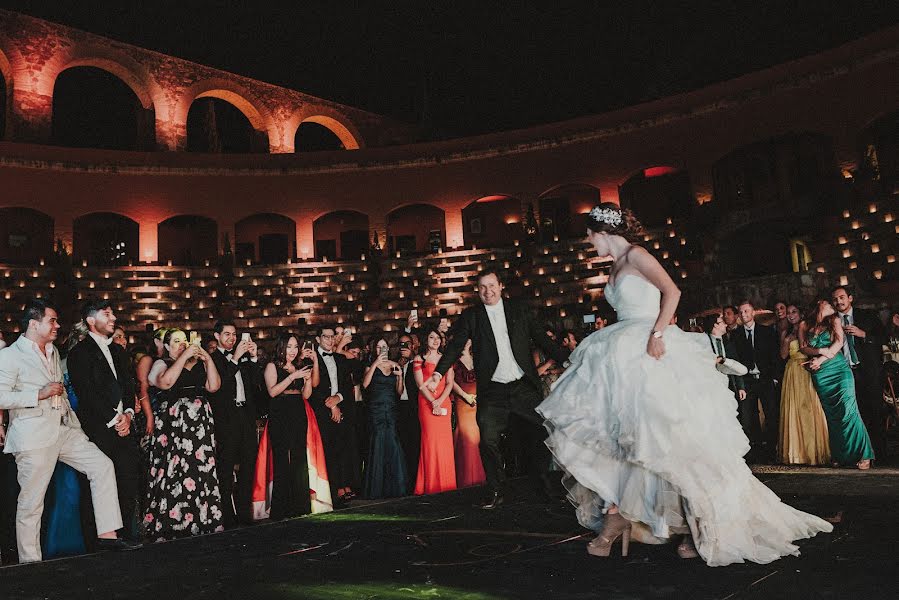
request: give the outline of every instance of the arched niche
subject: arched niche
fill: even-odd
[[[386,215],[388,252],[434,252],[446,246],[446,219],[444,210],[434,205],[420,203],[398,207]]]
[[[206,260],[215,260],[218,256],[218,226],[215,220],[207,217],[196,215],[178,215],[167,219],[158,224],[157,231],[159,261],[163,263],[170,261],[174,264],[186,265],[201,264]]]
[[[138,260],[139,254],[139,226],[137,222],[121,214],[108,212],[100,212],[83,215],[75,219],[73,225],[73,257],[77,260],[87,260],[90,265],[125,265]]]
[[[19,264],[37,264],[40,260],[49,258],[53,253],[54,221],[51,216],[39,211],[25,207],[6,207],[0,209],[0,263]]]
[[[369,250],[369,218],[366,214],[349,210],[341,210],[328,213],[314,220],[313,225],[313,234],[316,256],[352,260],[357,260]]]
[[[493,247],[510,246],[517,240],[523,240],[523,225],[522,204],[519,199],[506,195],[489,195],[476,199],[468,205],[462,211],[464,246]]]
[[[586,229],[587,213],[595,206],[600,203],[600,190],[594,186],[582,183],[569,183],[556,186],[541,194],[538,199],[539,223],[541,237],[545,241],[552,241],[557,237],[561,239],[575,237],[584,237]]]
[[[256,261],[265,264],[282,264],[297,256],[296,249],[296,224],[294,220],[280,214],[268,213],[259,213],[247,217],[237,222],[235,226],[235,257],[242,262],[247,260]]]

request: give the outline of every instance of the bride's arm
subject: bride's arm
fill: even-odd
[[[653,329],[657,331],[663,331],[667,327],[675,313],[681,294],[680,290],[657,260],[647,251],[640,247],[635,247],[628,258],[629,261],[639,272],[643,276],[660,290],[661,294],[660,312]]]

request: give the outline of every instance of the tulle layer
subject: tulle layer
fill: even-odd
[[[714,368],[714,356],[706,336],[669,327],[665,333],[666,354],[658,361],[646,355],[646,345],[653,321],[638,319],[623,321],[592,334],[572,353],[571,366],[556,383],[550,396],[538,407],[549,433],[547,445],[566,474],[564,481],[577,510],[579,521],[587,528],[599,529],[604,512],[613,504],[628,518],[646,529],[644,541],[663,540],[677,533],[692,532],[699,554],[712,566],[748,561],[767,563],[787,554],[799,554],[793,542],[833,528],[828,522],[789,507],[754,477],[743,459],[750,446],[737,420],[737,404],[727,385],[727,378]]]

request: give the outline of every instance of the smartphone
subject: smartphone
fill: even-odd
[[[389,349],[385,347],[381,350],[380,354],[386,359],[388,355]]]
[[[304,358],[300,360],[301,367],[311,367],[314,363],[313,359],[309,358]],[[301,348],[301,352],[308,349],[314,349],[312,342],[307,340],[302,343]]]
[[[243,332],[241,336],[241,341],[244,341],[249,342],[251,339],[251,334],[248,332]]]
[[[586,324],[591,324],[596,322],[596,318],[595,314],[586,314],[588,315],[583,315],[583,323]]]
[[[690,318],[689,321],[689,327],[692,328],[696,328],[697,326],[697,319],[695,318]]]
[[[200,337],[199,333],[195,331],[191,331],[189,335],[189,344],[199,346],[200,344]]]
[[[412,309],[410,312],[410,319],[414,321],[418,321],[418,313],[417,309]]]

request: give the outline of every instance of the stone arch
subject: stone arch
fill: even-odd
[[[346,150],[365,148],[364,140],[359,130],[347,116],[332,108],[320,105],[307,105],[294,112],[285,124],[285,132],[289,132],[290,139],[283,142],[284,147],[297,151],[294,145],[296,134],[301,124],[305,122],[317,123],[329,129],[341,142]]]
[[[466,247],[474,246],[483,247],[511,246],[515,241],[523,239],[523,224],[522,203],[520,199],[510,195],[500,194],[481,196],[462,208],[463,234],[464,243]]]
[[[110,212],[97,212],[83,215],[76,218],[73,223],[73,257],[77,260],[87,260],[90,265],[124,265],[130,262],[137,262],[139,258],[139,226],[137,222],[122,214]]]
[[[37,264],[40,260],[49,258],[53,254],[54,220],[50,215],[28,207],[5,207],[0,209],[0,263],[25,264]]]
[[[127,85],[134,93],[140,102],[143,108],[149,110],[154,108],[152,85],[150,78],[139,64],[123,54],[115,53],[112,49],[96,50],[86,49],[77,56],[70,59],[56,74],[56,78],[65,71],[77,67],[95,67],[114,75]],[[114,57],[100,55],[100,54],[115,54]]]
[[[159,262],[164,263],[170,261],[174,264],[199,264],[206,260],[216,259],[218,255],[218,225],[215,220],[201,215],[184,214],[171,217],[159,223],[157,227],[158,252]]]
[[[424,203],[414,203],[396,207],[386,214],[387,249],[391,252],[435,252],[446,245],[446,215],[443,209],[435,205]]]
[[[313,236],[316,256],[352,260],[357,260],[369,250],[369,215],[353,210],[339,210],[323,214],[313,221]]]
[[[860,173],[869,180],[880,182],[884,192],[891,193],[899,183],[899,109],[885,114],[880,115],[866,124],[859,134],[859,152],[860,156],[859,167]]]
[[[8,136],[13,94],[13,84],[12,67],[5,53],[0,48],[0,85],[0,116],[0,141],[3,141]]]
[[[174,122],[184,127],[186,136],[188,113],[195,100],[202,98],[215,98],[229,103],[239,110],[247,119],[252,127],[259,137],[265,136],[265,144],[268,151],[273,151],[275,142],[280,137],[271,114],[264,106],[261,100],[247,88],[233,82],[220,78],[211,78],[202,80],[185,90],[175,110]]]
[[[689,217],[695,202],[689,171],[668,165],[651,165],[640,169],[634,173],[619,186],[618,192],[621,206],[632,210],[644,226],[652,228],[665,226],[669,218],[680,219]]]
[[[297,256],[296,231],[296,221],[286,216],[275,213],[257,213],[243,218],[235,224],[235,255],[238,261],[254,260],[264,264],[282,264]]]
[[[586,216],[590,209],[601,201],[600,190],[592,185],[580,182],[572,182],[554,186],[541,194],[538,198],[539,223],[541,236],[544,241],[551,241],[557,238],[584,237],[586,229]]]
[[[138,150],[151,150],[155,148],[155,109],[148,87],[135,73],[118,62],[104,58],[87,57],[70,61],[56,73],[52,89],[51,131],[53,140],[66,146]],[[103,111],[96,105],[85,104],[84,96],[96,99],[97,91],[116,102],[112,105],[103,103]],[[72,118],[87,126],[88,135],[72,131]],[[85,84],[94,86],[92,95],[81,94]],[[133,115],[133,121],[123,120],[125,111]]]

